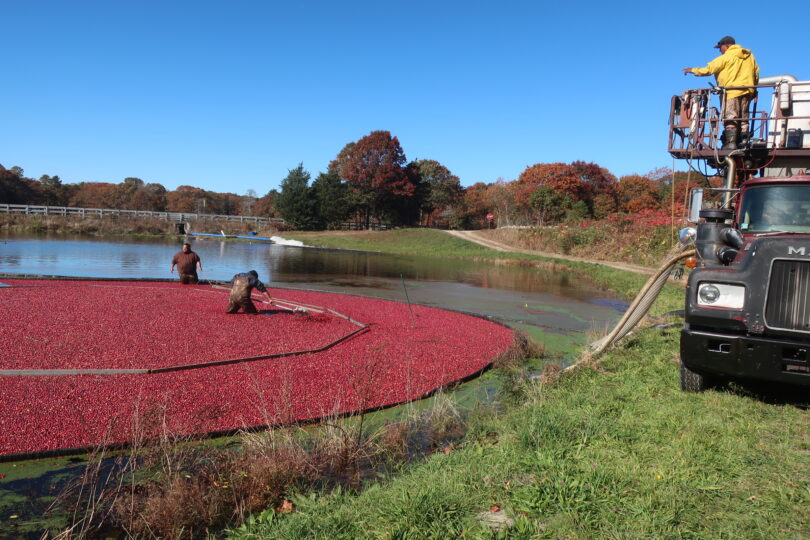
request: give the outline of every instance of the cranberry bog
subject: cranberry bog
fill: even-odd
[[[145,415],[160,414],[166,430],[192,436],[224,435],[243,429],[300,422],[382,408],[418,399],[441,388],[477,375],[508,350],[514,341],[514,331],[492,321],[456,312],[377,299],[289,289],[268,289],[277,305],[258,303],[259,315],[225,314],[228,290],[216,285],[185,286],[162,282],[87,281],[4,279],[0,292],[0,406],[0,461],[82,451],[101,444],[126,444]]]

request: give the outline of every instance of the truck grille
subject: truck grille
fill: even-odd
[[[765,320],[768,327],[786,329],[806,332],[810,332],[810,273],[810,262],[790,260],[775,260],[772,267],[765,312]]]

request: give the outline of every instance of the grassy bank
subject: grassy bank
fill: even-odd
[[[599,368],[583,369],[550,385],[532,385],[524,403],[471,429],[463,445],[448,454],[439,453],[400,476],[356,494],[337,492],[293,498],[297,511],[287,516],[268,511],[256,516],[253,525],[234,532],[236,538],[414,538],[489,537],[494,522],[512,523],[501,535],[508,538],[671,537],[704,538],[797,538],[810,534],[810,433],[808,412],[790,404],[775,405],[734,392],[681,393],[678,389],[676,357],[677,330],[645,330],[612,354]]]
[[[281,514],[272,509],[254,515],[246,526],[231,532],[234,538],[490,538],[582,538],[597,537],[672,538],[798,538],[810,535],[810,420],[806,397],[780,388],[759,395],[737,386],[701,394],[688,394],[678,391],[678,328],[640,330],[608,354],[602,363],[557,376],[550,372],[547,384],[524,380],[512,403],[503,413],[475,419],[462,443],[358,493],[336,490],[292,496],[295,511]],[[404,253],[423,253],[419,246],[407,246],[417,237],[442,233],[434,231],[396,231],[392,233],[353,233],[322,240],[333,247],[361,249],[367,234],[366,249]],[[637,290],[645,278],[594,265],[574,264],[570,267],[627,296]],[[431,250],[441,251],[437,244],[449,242],[448,256],[498,259],[504,255],[458,244],[452,238],[430,237]],[[682,307],[682,292],[669,286],[653,308],[658,314]],[[320,243],[314,236],[293,235],[311,244]]]
[[[483,231],[487,238],[509,245],[529,250],[540,251],[591,259],[622,262],[654,267],[677,240],[677,234],[682,225],[673,226],[666,217],[658,216],[638,216],[633,219],[620,219],[615,216],[609,219],[550,227],[514,228],[506,228]]]
[[[603,221],[555,227],[536,228],[506,228],[480,231],[485,237],[516,248],[598,260],[622,262],[647,266],[656,266],[676,240],[677,231],[673,232],[669,225],[658,225],[640,221]],[[417,254],[464,257],[510,257],[503,253],[497,253],[453,237],[441,231],[425,229],[404,229],[383,232],[365,231],[314,232],[287,233],[311,245],[344,249],[355,249],[406,254]]]
[[[404,255],[417,255],[468,258],[482,258],[491,259],[503,255],[493,250],[452,236],[442,231],[431,229],[398,229],[389,231],[360,231],[304,232],[298,231],[285,233],[285,237],[303,241],[306,245],[338,249],[373,251]]]

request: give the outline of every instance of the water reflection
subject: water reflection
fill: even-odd
[[[0,256],[0,266],[17,267],[21,265],[22,258],[18,255],[6,255],[4,256]]]

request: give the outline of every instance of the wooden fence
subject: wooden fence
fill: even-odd
[[[33,215],[60,216],[93,217],[111,217],[154,218],[179,223],[186,223],[190,221],[218,221],[248,223],[285,224],[285,219],[253,216],[207,214],[150,211],[71,207],[0,204],[0,212]],[[366,230],[365,223],[361,222],[345,222],[340,224],[340,230]],[[370,223],[367,230],[388,230],[394,228],[384,223]]]
[[[193,221],[218,221],[248,223],[284,223],[284,219],[253,216],[205,214],[192,213],[162,212],[135,210],[127,210],[92,208],[44,206],[0,204],[0,212],[4,212],[31,215],[71,216],[82,217],[109,217],[114,216],[123,217],[160,219],[173,222],[182,223]]]

